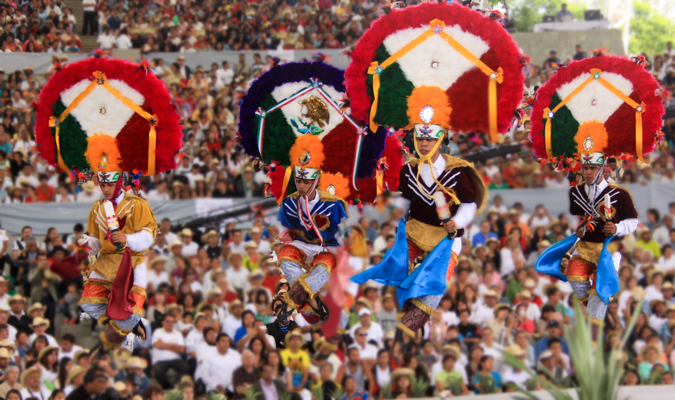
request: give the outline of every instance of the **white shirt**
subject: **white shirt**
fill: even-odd
[[[234,289],[239,289],[245,291],[246,287],[248,284],[248,278],[250,273],[245,267],[240,267],[238,271],[234,270],[236,269],[232,267],[225,271],[225,276],[227,280]]]
[[[190,244],[186,245],[183,243],[182,251],[182,255],[187,257],[197,255],[199,248],[199,247],[196,243],[191,241]]]
[[[185,339],[186,351],[188,354],[192,352],[196,352],[201,345],[206,343],[203,336],[203,333],[198,331],[197,329],[192,329],[188,334]]]
[[[220,68],[216,70],[216,75],[221,82],[225,85],[229,85],[232,81],[234,76],[234,71],[230,68],[226,69]]]
[[[222,326],[222,332],[226,333],[230,338],[234,338],[236,332],[242,325],[241,319],[237,319],[234,315],[229,315],[225,318],[225,322]]]
[[[662,318],[658,317],[655,313],[649,317],[649,326],[653,328],[656,332],[660,332],[661,328],[668,320],[667,318]]]
[[[229,243],[229,245],[231,252],[237,252],[243,254],[241,255],[245,254],[244,241],[243,241],[238,245],[237,245],[233,242]]]
[[[170,333],[161,328],[154,332],[152,336],[152,364],[155,365],[160,362],[175,360],[180,358],[179,354],[173,351],[164,349],[159,349],[154,347],[154,344],[159,340],[166,344],[175,344],[185,346],[185,340],[180,332],[175,329]]]
[[[130,39],[127,35],[123,34],[119,35],[115,42],[116,42],[117,48],[120,49],[129,49],[133,46]]]
[[[367,332],[368,333],[367,337],[366,342],[370,342],[371,340],[375,341],[378,345],[378,347],[382,348],[382,341],[384,334],[380,324],[376,322],[371,321],[371,325]],[[361,328],[361,323],[359,322],[350,329],[349,333],[352,339],[354,339],[354,336],[357,329]]]
[[[494,310],[486,305],[482,305],[478,307],[475,313],[470,316],[470,321],[478,325],[483,328],[487,325],[487,321],[492,318],[494,318]]]
[[[510,367],[507,372],[503,374],[502,379],[503,384],[509,383],[513,383],[522,389],[526,391],[526,387],[525,383],[530,379],[529,373],[528,375],[525,371],[516,372],[516,370]]]
[[[352,345],[351,344],[350,348],[358,348],[360,352],[360,358],[361,360],[366,359],[370,359],[377,360],[378,348],[368,343],[366,343],[364,348],[362,348],[356,343]]]
[[[147,200],[157,200],[166,201],[170,200],[169,194],[165,192],[166,193],[160,193],[156,190],[151,190],[147,195]]]
[[[150,269],[147,274],[147,280],[148,284],[152,284],[153,289],[157,291],[157,289],[161,283],[169,283],[169,276],[166,271],[162,271],[158,274],[152,269]]]
[[[170,231],[168,231],[164,236],[166,240],[167,246],[177,240],[177,235],[174,233]]]
[[[69,352],[64,352],[61,347],[59,349],[58,358],[59,362],[62,358],[67,357],[73,360],[74,360],[74,356],[76,352],[82,350],[83,348],[77,345],[73,345],[71,351]]]
[[[50,346],[59,347],[58,343],[57,342],[54,337],[46,333],[42,334],[47,338],[49,347]],[[34,332],[28,339],[27,343],[29,348],[31,346],[38,335]],[[12,331],[10,328],[10,340],[14,339],[13,338],[12,335]],[[16,330],[14,327],[14,335],[16,335]],[[11,325],[9,327],[13,328]]]
[[[241,357],[239,353],[233,349],[229,349],[225,355],[220,354],[217,350],[213,352],[206,357],[202,366],[202,378],[206,385],[207,391],[217,390],[217,385],[233,391],[232,380],[233,373],[241,364]]]
[[[31,391],[27,388],[22,389],[20,392],[21,396],[23,399],[27,399],[31,397],[35,397],[39,400],[47,400],[51,397],[51,392],[45,387],[41,387],[44,385],[41,385],[39,392],[35,392]]]
[[[100,48],[105,50],[109,50],[113,48],[113,44],[117,41],[113,35],[100,34],[98,37],[97,42],[98,43]]]
[[[5,294],[0,297],[0,308],[10,309],[9,304],[8,302],[11,296],[5,293]],[[0,241],[0,249],[2,245],[2,241]]]
[[[197,382],[199,379],[203,379],[203,367],[205,360],[211,353],[216,351],[215,345],[210,345],[204,341],[204,342],[198,345],[196,349],[197,359],[196,357],[197,364],[194,378]]]

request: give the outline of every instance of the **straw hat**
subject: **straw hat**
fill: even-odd
[[[363,297],[360,297],[356,302],[357,305],[360,304],[365,306],[368,310],[372,310],[372,305],[370,302],[370,301]]]
[[[251,240],[251,241],[245,243],[244,248],[245,249],[257,249],[258,245],[255,241]]]
[[[404,367],[400,367],[391,372],[391,381],[393,382],[398,378],[402,376],[404,376],[411,377],[415,375],[415,371],[409,368]]]
[[[483,294],[484,299],[486,297],[490,297],[499,298],[498,294],[493,290],[491,289],[487,291],[486,291],[484,295]]]
[[[167,305],[164,313],[165,315],[169,313],[175,309],[178,309],[182,315],[183,309],[184,308],[176,303],[172,303],[174,304]]]
[[[50,324],[50,321],[44,318],[40,317],[36,317],[31,325],[31,327],[35,327],[41,325],[46,325],[46,328],[49,328]]]
[[[146,369],[148,365],[147,361],[141,357],[137,357],[133,356],[135,357],[130,357],[123,365],[121,368],[124,369],[128,369],[132,368],[137,369]]]
[[[188,236],[192,237],[193,235],[193,234],[192,230],[188,228],[184,228],[180,233],[180,236]]]
[[[232,313],[232,309],[236,306],[241,306],[243,307],[242,301],[238,299],[234,299],[228,306],[228,313]]]
[[[8,302],[11,306],[11,303],[16,301],[20,301],[25,304],[25,300],[23,296],[17,293],[18,294],[13,295],[8,301]]]
[[[195,327],[198,320],[198,319],[202,318],[207,319],[207,323],[208,321],[206,315],[200,312],[198,312],[195,316],[193,321],[193,325],[195,325]]]
[[[23,371],[20,376],[20,382],[22,386],[26,387],[25,379],[31,374],[36,373],[40,375],[41,376],[42,375],[42,371],[40,367],[37,365],[35,365]]]
[[[662,304],[665,305],[665,303],[663,300],[659,299],[655,299],[650,302],[650,306],[649,306],[652,313],[655,313],[655,308],[658,304]]]
[[[518,298],[531,299],[532,297],[531,292],[527,290],[522,290],[524,291],[519,292],[517,296]]]
[[[527,288],[534,288],[536,285],[535,281],[531,278],[527,278],[524,283],[524,287]]]
[[[653,280],[654,276],[658,274],[660,274],[663,278],[666,274],[666,271],[662,269],[657,268],[649,272],[649,279],[650,281]]]
[[[227,259],[228,263],[232,263],[231,262],[232,257],[237,256],[243,259],[243,255],[239,252],[231,252],[227,257]]]
[[[217,296],[223,295],[223,294],[222,290],[218,287],[216,287],[208,292],[207,294],[207,298],[209,298],[219,295]]]
[[[73,361],[77,364],[78,359],[82,357],[83,356],[89,356],[89,350],[85,349],[80,350],[76,351],[73,357]]]
[[[290,340],[296,337],[300,338],[302,342],[301,346],[304,346],[305,342],[305,340],[304,335],[299,332],[296,330],[293,331],[288,333],[285,337],[284,341],[287,348],[289,347]]]
[[[661,349],[656,345],[645,345],[641,350],[641,354],[644,360],[647,350],[652,349],[656,351],[657,353],[657,359],[661,357]]]
[[[542,360],[544,360],[550,358],[554,356],[553,352],[549,350],[545,350],[544,353],[543,351],[539,357],[540,362]]]
[[[150,262],[150,266],[151,268],[156,264],[162,262],[167,262],[168,260],[168,258],[163,256],[157,256]]]
[[[11,351],[13,354],[16,349],[16,346],[14,341],[7,339],[6,339],[0,342],[0,348],[4,348],[11,349]]]
[[[204,240],[208,240],[208,239],[213,236],[217,236],[220,234],[214,230],[209,230],[208,232],[204,234],[203,238]]]
[[[40,350],[38,357],[38,360],[40,360],[45,356],[52,350],[57,350],[58,353],[58,347],[52,346],[47,346]]]
[[[87,193],[93,193],[96,187],[96,186],[93,181],[86,181],[82,186],[83,190]]]
[[[445,355],[451,354],[454,355],[455,359],[458,360],[461,356],[461,351],[457,348],[455,346],[448,344],[447,344],[442,347],[442,354]]]
[[[215,268],[217,269],[213,269],[210,273],[210,279],[211,281],[216,282],[216,275],[220,273],[223,273],[224,275],[225,271],[221,268]]]
[[[493,312],[495,317],[496,317],[499,311],[503,309],[507,309],[510,313],[512,310],[512,309],[509,304],[503,303],[499,303],[494,307]]]
[[[172,251],[173,247],[177,246],[181,246],[183,245],[181,241],[177,239],[168,245],[168,250],[171,251]]]
[[[70,385],[72,382],[78,375],[82,374],[86,374],[87,370],[83,368],[78,365],[72,367],[67,376],[66,381],[66,385]]]
[[[639,300],[640,298],[644,297],[645,293],[645,289],[640,286],[636,286],[633,290],[632,293],[633,297],[635,300]]]
[[[514,344],[506,348],[506,352],[512,355],[517,357],[521,357],[525,356],[525,352],[516,344]]]
[[[13,352],[12,352],[6,348],[0,348],[0,358],[11,358],[13,354]]]
[[[667,281],[661,285],[661,291],[666,290],[673,290],[674,288],[673,284],[671,282]],[[11,299],[10,300],[11,302]]]

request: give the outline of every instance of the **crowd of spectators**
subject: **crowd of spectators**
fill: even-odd
[[[506,205],[497,195],[480,218],[466,228],[456,270],[432,319],[414,338],[396,333],[398,310],[395,289],[372,283],[347,286],[342,318],[344,331],[336,348],[322,336],[321,325],[310,325],[300,313],[293,317],[297,328],[280,341],[266,333],[265,325],[275,322],[274,299],[280,290],[289,288],[270,253],[277,248],[277,227],[257,217],[247,233],[230,223],[223,232],[213,229],[172,231],[170,219],[160,221],[155,244],[147,251],[148,299],[145,316],[146,340],[137,339],[133,356],[117,351],[110,354],[81,348],[71,334],[54,337],[55,326],[77,324],[81,286],[75,266],[83,260],[76,243],[86,233],[80,223],[70,233],[50,229],[45,238],[37,242],[30,227],[24,227],[19,238],[12,241],[0,230],[0,256],[4,273],[0,281],[0,363],[6,382],[0,385],[0,397],[12,388],[20,392],[14,400],[27,400],[39,391],[46,398],[75,400],[111,385],[127,399],[138,395],[149,400],[160,400],[167,389],[186,400],[213,391],[238,400],[256,393],[259,399],[310,398],[323,394],[344,400],[369,397],[400,398],[490,393],[540,388],[526,372],[513,368],[505,359],[503,350],[519,358],[556,386],[571,387],[576,379],[563,329],[575,325],[574,306],[578,300],[568,284],[537,273],[533,266],[542,251],[575,232],[576,220],[565,213],[553,215],[541,204],[530,216],[519,203]],[[671,370],[675,365],[675,300],[672,281],[675,274],[675,202],[664,216],[651,208],[637,232],[623,238],[620,248],[622,261],[619,273],[621,289],[611,300],[604,326],[607,350],[616,345],[641,298],[646,299],[623,353],[627,362],[622,384],[673,384]],[[348,230],[364,236],[367,256],[352,254],[347,261],[357,273],[378,263],[394,242],[398,210],[393,209],[385,222],[362,218]],[[349,252],[348,238],[341,238]]]

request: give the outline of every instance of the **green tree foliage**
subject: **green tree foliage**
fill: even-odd
[[[675,21],[667,17],[657,9],[649,4],[647,1],[639,1],[635,0],[633,4],[634,13],[630,23],[629,50],[633,54],[643,53],[647,54],[651,59],[654,54],[661,53],[666,47],[666,42],[675,40]]]
[[[528,32],[532,31],[535,23],[541,22],[544,16],[554,16],[560,10],[560,6],[564,3],[567,4],[567,8],[574,16],[577,20],[583,20],[584,16],[584,12],[588,7],[585,1],[555,0],[515,0],[507,2],[510,18],[514,22],[516,30],[520,32]]]

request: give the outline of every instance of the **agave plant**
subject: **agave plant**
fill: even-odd
[[[291,400],[291,393],[287,391],[282,392],[278,393],[278,396],[279,400]]]
[[[391,384],[387,384],[381,388],[381,398],[384,399],[391,399],[392,397]]]
[[[258,392],[253,392],[253,388],[251,387],[243,392],[245,400],[256,400],[257,396],[258,396],[262,393]]]
[[[323,400],[324,398],[324,390],[322,386],[323,385],[317,385],[313,387],[312,386],[311,390],[314,400]]]
[[[428,383],[423,379],[418,379],[417,377],[413,376],[411,378],[411,382],[413,386],[413,397],[418,398],[422,398],[426,397],[426,394],[429,387],[429,383]]]
[[[164,400],[184,400],[184,395],[183,395],[181,390],[179,389],[174,389],[165,395]]]
[[[571,359],[578,385],[574,387],[578,400],[617,400],[620,379],[622,375],[624,362],[621,351],[616,351],[623,349],[636,321],[644,302],[644,298],[639,302],[625,331],[619,347],[606,356],[604,346],[604,340],[602,333],[598,335],[597,343],[593,343],[591,336],[593,329],[593,322],[585,316],[578,303],[575,303],[575,327],[565,327],[564,336],[569,345]],[[550,396],[556,400],[573,400],[573,396],[538,376],[534,371],[517,358],[510,354],[505,352],[504,357],[509,364],[528,373],[542,388],[548,391]],[[526,397],[516,396],[517,400],[537,400],[537,397],[521,388],[515,388]],[[600,323],[599,332],[602,332],[603,323]]]
[[[224,394],[215,392],[210,392],[206,394],[206,399],[209,400],[226,400],[226,396]]]
[[[337,387],[330,395],[331,398],[335,400],[341,400],[344,394],[344,390],[340,387]]]

